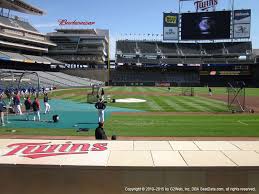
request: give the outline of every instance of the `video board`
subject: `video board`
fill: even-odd
[[[231,12],[229,11],[221,11],[217,12],[213,12],[191,13],[183,13],[182,15],[181,30],[181,40],[201,40],[222,39],[230,39],[231,37],[231,32],[230,34],[231,28],[230,29],[231,23]]]

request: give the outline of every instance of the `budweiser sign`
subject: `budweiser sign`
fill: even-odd
[[[58,21],[58,22],[60,26],[67,25],[94,25],[95,23],[96,22],[82,21],[73,20],[75,21],[69,21],[66,19],[61,19],[59,20]]]
[[[210,9],[211,7],[214,11],[215,10],[217,5],[218,5],[218,0],[196,0],[194,3],[195,6],[197,11],[200,10],[202,11],[206,11]]]
[[[12,150],[6,154],[2,156],[12,156],[17,155],[17,156],[29,158],[34,159],[53,156],[67,155],[82,154],[87,154],[90,152],[98,152],[107,150],[107,143],[97,143],[93,144],[85,143],[77,143],[67,142],[63,144],[53,144],[50,142],[46,142],[48,143],[17,143],[6,146]]]

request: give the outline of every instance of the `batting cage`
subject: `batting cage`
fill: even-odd
[[[238,81],[240,82],[228,83],[227,91],[228,95],[228,109],[233,112],[231,113],[240,112],[254,112],[253,109],[248,109],[250,108],[246,107],[246,86],[245,82],[241,81],[242,82]]]
[[[182,87],[182,94],[180,95],[185,96],[194,96],[194,88],[192,87]]]
[[[0,86],[1,92],[6,94],[8,92],[12,93],[19,92],[22,94],[31,93],[29,94],[33,93],[36,95],[34,96],[39,96],[39,93],[41,89],[40,84],[40,80],[38,75],[37,72],[17,71],[10,71],[4,70],[6,71],[0,71]]]

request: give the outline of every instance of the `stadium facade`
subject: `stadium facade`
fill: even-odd
[[[252,44],[250,41],[240,42],[193,43],[168,43],[160,41],[141,41],[119,40],[116,44],[116,62],[118,63],[117,70],[111,73],[113,84],[118,85],[140,85],[160,85],[158,83],[170,85],[202,85],[223,86],[228,82],[233,80],[238,81],[244,81],[250,85],[256,85],[255,75],[257,71],[256,60],[256,54],[252,48]],[[135,69],[140,72],[139,76],[134,73]],[[117,73],[119,70],[124,72]]]
[[[56,32],[46,34],[50,41],[54,42],[57,46],[50,49],[49,54],[50,57],[65,63],[67,67],[72,68],[79,68],[86,67],[95,68],[97,67],[102,68],[106,68],[105,64],[106,64],[108,60],[109,44],[109,31],[100,29],[57,29]]]
[[[232,6],[232,10],[210,11],[203,10],[194,12],[182,13],[179,5],[179,13],[163,13],[163,41],[131,40],[120,40],[116,42],[116,61],[118,64],[117,69],[112,72],[110,81],[112,85],[155,85],[200,86],[208,85],[211,86],[226,86],[227,83],[233,81],[243,81],[250,86],[258,86],[258,70],[256,50],[253,50],[252,42],[250,41],[251,21],[251,9],[234,10],[234,6]]]
[[[29,5],[22,1],[10,1],[6,0],[1,2],[2,9],[0,13],[0,61],[1,59],[0,67],[3,69],[9,69],[32,70],[37,70],[41,69],[43,70],[50,69],[53,65],[57,66],[63,64],[46,56],[50,47],[56,46],[57,45],[47,40],[46,36],[37,31],[30,23],[21,17],[15,16],[10,15],[10,10],[5,11],[4,8],[5,8],[30,14],[42,15],[45,12],[30,5]]]

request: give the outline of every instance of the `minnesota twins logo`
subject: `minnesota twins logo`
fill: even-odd
[[[215,9],[217,4],[218,4],[218,0],[198,0],[194,2],[194,4],[196,8],[196,10],[206,11],[210,9],[211,8]]]
[[[93,144],[85,143],[75,143],[67,142],[63,144],[51,144],[51,142],[46,142],[48,143],[19,143],[13,144],[6,146],[11,149],[13,149],[3,156],[12,156],[17,155],[17,156],[29,158],[34,159],[53,156],[66,155],[83,154],[87,154],[90,152],[94,152],[103,151],[107,150],[107,143],[98,143],[91,145]]]

